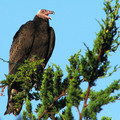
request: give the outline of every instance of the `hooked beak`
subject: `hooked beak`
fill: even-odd
[[[56,12],[52,11],[49,10],[46,15],[48,16],[46,17],[51,20],[53,19],[47,15],[51,14],[56,14],[54,13]]]
[[[47,15],[51,14],[55,14],[55,12],[53,11],[48,11]]]
[[[49,14],[55,14],[55,12],[54,11],[50,11],[51,13]]]

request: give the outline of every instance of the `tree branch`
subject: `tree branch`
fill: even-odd
[[[80,119],[78,120],[82,120],[82,113],[84,109],[87,105],[87,101],[89,97],[90,89],[91,87],[90,82],[87,89],[87,91],[84,102],[82,110],[80,114]],[[97,58],[97,64],[98,64],[102,54],[103,54],[102,51],[102,46],[100,46],[99,52]],[[95,70],[93,73],[94,75]]]
[[[81,112],[80,114],[79,106],[77,106],[77,108],[79,115],[79,120],[80,120]]]
[[[47,113],[50,108],[52,108],[52,107],[58,99],[59,99],[63,96],[66,95],[66,91],[64,89],[61,94],[57,97],[56,97],[54,102],[47,108],[49,109],[44,109],[43,113],[38,117],[38,120],[42,120],[40,119]]]
[[[85,98],[82,110],[80,114],[80,119],[78,120],[82,120],[82,113],[84,109],[87,105],[87,101],[89,96],[91,85],[90,87],[90,83],[87,89],[87,92]]]

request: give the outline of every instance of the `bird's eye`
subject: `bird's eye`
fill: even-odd
[[[46,10],[41,10],[42,13],[46,12],[44,11]]]

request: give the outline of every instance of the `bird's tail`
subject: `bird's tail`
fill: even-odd
[[[16,101],[12,98],[19,93],[18,92],[16,89],[10,89],[12,90],[8,89],[8,98],[7,109],[4,114],[4,115],[8,114],[13,113],[15,116],[19,114],[22,108],[23,100],[19,105],[19,107],[15,107],[16,103]]]

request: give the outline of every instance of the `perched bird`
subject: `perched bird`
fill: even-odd
[[[9,60],[15,63],[24,63],[25,60],[29,58],[31,61],[35,55],[41,59],[45,59],[44,63],[44,67],[46,65],[53,51],[55,43],[55,33],[52,27],[49,26],[49,19],[52,19],[47,15],[52,14],[54,14],[54,12],[49,10],[41,9],[37,14],[32,21],[29,21],[22,25],[18,31],[16,33],[13,39],[13,40],[10,51]],[[14,86],[8,87],[8,98],[7,109],[4,115],[12,113],[17,116],[20,112],[22,108],[22,102],[19,108],[17,109],[14,108],[16,102],[12,101],[13,95],[16,95],[19,91],[19,85],[15,85],[15,83],[14,82]],[[13,64],[9,63],[9,74],[15,74],[17,71],[17,64]]]

